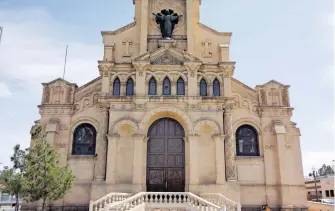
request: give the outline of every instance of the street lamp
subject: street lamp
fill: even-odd
[[[318,177],[317,171],[316,173],[314,166],[312,170],[314,170],[312,171],[314,172],[309,174],[310,177],[313,176],[315,188],[316,198],[317,201],[320,201],[318,199],[318,195],[316,181],[316,177]]]

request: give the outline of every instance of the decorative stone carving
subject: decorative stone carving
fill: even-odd
[[[53,95],[52,102],[52,103],[56,104],[60,104],[62,97],[63,99],[64,89],[63,91],[62,86],[56,86],[52,88],[53,90],[52,97]]]
[[[212,56],[212,52],[211,54],[210,49],[212,45],[213,44],[209,41],[206,40],[202,42],[203,50],[203,54],[201,55],[205,58],[211,58]]]
[[[123,42],[122,41],[122,46],[123,44],[125,49],[124,52],[123,57],[131,57],[130,48],[131,45],[133,44],[131,39],[129,39],[127,40]]]
[[[68,87],[66,93],[66,102],[67,104],[71,104],[72,102],[72,87]]]
[[[105,61],[98,61],[99,66],[98,64],[98,66],[100,75],[104,77],[108,77],[109,76],[111,71],[114,66],[114,63],[113,62]]]
[[[93,105],[97,104],[98,103],[99,95],[98,93],[97,93],[93,95]]]
[[[133,128],[134,132],[138,132],[138,127],[137,123],[132,120],[128,119],[123,119],[119,121],[114,125],[113,130],[114,133],[119,133],[119,129],[121,125],[129,125]]]
[[[195,133],[199,134],[200,132],[201,127],[206,126],[204,125],[209,125],[210,127],[214,129],[214,133],[217,134],[221,132],[220,128],[217,123],[216,123],[211,120],[200,120],[195,123],[194,130]]]
[[[175,57],[170,54],[167,53],[159,57],[152,61],[151,62],[152,65],[183,65],[183,61],[182,61]]]
[[[219,62],[219,66],[221,69],[223,73],[223,77],[225,78],[229,78],[232,77],[233,73],[234,75],[235,66],[235,62]]]
[[[224,122],[225,142],[225,152],[226,170],[226,174],[227,180],[235,180],[237,179],[235,162],[234,163],[235,155],[235,148],[233,135],[232,116],[231,108],[232,107],[228,106],[224,108]]]
[[[154,116],[158,116],[159,113],[164,113],[164,116],[166,116],[170,113],[178,116],[183,120],[183,122],[187,128],[183,128],[185,129],[185,132],[192,133],[193,131],[193,124],[191,120],[187,114],[179,109],[172,107],[168,107],[162,106],[149,111],[143,118],[139,124],[139,132],[142,133],[146,133],[145,129],[147,129],[148,121]]]
[[[260,92],[261,94],[261,102],[262,106],[267,106],[267,97],[266,92],[263,88]]]
[[[108,107],[103,105],[102,104],[101,109],[102,120],[100,124],[100,127],[97,139],[97,148],[96,152],[97,156],[97,159],[95,167],[94,176],[95,180],[104,180],[105,176],[106,165],[107,151],[107,142],[108,122],[109,118],[108,111]]]
[[[290,105],[289,106],[288,92],[287,88],[283,88],[285,89],[282,89],[282,102],[283,106],[289,107]]]
[[[273,88],[271,88],[271,90],[268,94],[270,97],[271,101],[271,105],[274,106],[278,106],[280,105],[279,100],[279,91],[277,89]]]
[[[47,104],[48,103],[50,102],[50,88],[47,86],[45,86],[44,89],[44,94],[43,103]]]

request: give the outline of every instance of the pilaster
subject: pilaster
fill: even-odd
[[[117,144],[117,140],[121,137],[117,134],[111,134],[113,135],[108,135],[108,147],[107,164],[106,183],[109,184],[115,184],[116,178],[116,162],[117,148],[116,150]]]
[[[104,180],[106,175],[106,171],[107,147],[107,136],[108,126],[109,114],[107,105],[100,105],[101,115],[101,122],[98,134],[97,141],[96,153],[97,159],[95,165],[94,176],[94,180],[98,181],[102,181]]]
[[[133,63],[134,68],[135,66],[136,72],[136,88],[135,93],[136,91],[136,96],[146,96],[147,92],[146,86],[147,88],[146,77],[146,71],[150,63],[145,61],[146,62],[140,61],[142,62],[136,62],[138,61],[134,62]]]
[[[187,92],[188,90],[188,96],[197,96],[198,85],[197,78],[197,73],[201,66],[201,63],[199,62],[184,62],[184,64],[188,72],[188,87]]]
[[[111,72],[114,66],[114,64],[113,62],[103,61],[98,61],[99,72],[102,78],[102,90],[101,88],[102,93],[107,94],[105,93],[110,93],[110,82]]]
[[[216,134],[212,136],[214,143],[215,141],[216,159],[216,184],[223,184],[226,182],[225,179],[225,163],[224,142],[224,135],[222,134]]]
[[[195,55],[195,34],[196,36],[195,29],[195,23],[194,19],[195,17],[195,13],[194,0],[186,0],[186,5],[187,13],[186,11],[187,29],[187,50],[190,54]]]
[[[224,148],[225,146],[225,155],[226,173],[226,177],[227,181],[236,181],[237,179],[236,169],[235,160],[235,147],[233,134],[232,117],[232,110],[231,106],[226,106],[224,110],[224,125],[225,139],[225,143]]]
[[[220,62],[219,65],[223,73],[223,81],[224,87],[223,91],[224,97],[231,97],[232,95],[232,90],[231,79],[234,73],[235,67],[235,62]]]
[[[45,130],[46,134],[46,138],[47,142],[53,146],[55,146],[54,145],[56,141],[57,136],[59,133],[59,120],[57,119],[51,119],[47,125],[46,126]]]
[[[132,183],[137,185],[143,183],[143,171],[145,168],[145,164],[144,160],[145,152],[144,144],[146,144],[147,138],[147,137],[142,134],[135,134],[132,136],[134,143],[134,157],[133,172],[133,176]]]
[[[200,136],[196,135],[189,135],[187,141],[189,142],[190,158],[190,185],[198,185],[199,183],[199,144],[199,140]]]
[[[141,0],[141,17],[140,28],[141,26],[140,33],[140,55],[141,55],[147,52],[147,45],[148,27],[148,22],[149,16],[148,18],[149,12],[149,4],[148,0]]]

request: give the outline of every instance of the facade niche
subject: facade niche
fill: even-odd
[[[236,144],[237,156],[259,156],[259,142],[257,130],[253,127],[249,125],[242,125],[237,129],[236,134]]]
[[[85,123],[80,125],[75,129],[73,136],[73,140],[72,155],[95,155],[96,141],[96,130],[91,124]]]

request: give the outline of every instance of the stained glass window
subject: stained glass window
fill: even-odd
[[[72,154],[75,155],[95,155],[96,141],[96,132],[95,128],[91,125],[86,123],[80,125],[76,128],[74,132],[73,143]]]
[[[128,80],[126,84],[126,95],[129,96],[135,95],[134,94],[134,83],[132,79],[131,78],[129,79]]]
[[[177,95],[185,95],[185,87],[184,80],[181,78],[180,77],[177,81]]]
[[[248,125],[243,125],[238,128],[236,134],[236,143],[237,155],[240,156],[259,156],[259,145],[258,134],[256,130],[252,126]]]
[[[207,96],[207,84],[205,80],[203,78],[200,82],[200,96]]]
[[[213,82],[213,96],[220,96],[220,83],[216,78]]]
[[[113,95],[118,96],[120,96],[120,81],[117,77],[114,81],[113,86]]]
[[[166,77],[163,81],[163,95],[171,95],[171,85],[170,80]]]
[[[150,95],[156,95],[157,93],[157,87],[156,80],[152,77],[149,82],[149,86],[148,93]]]

